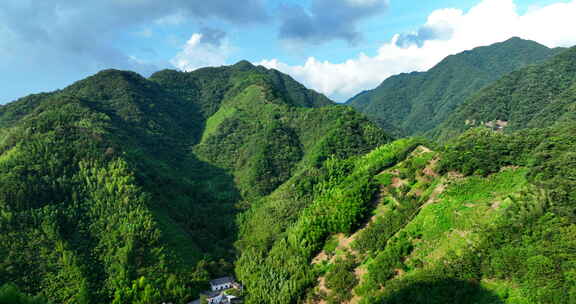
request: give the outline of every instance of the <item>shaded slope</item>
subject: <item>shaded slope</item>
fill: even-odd
[[[550,49],[538,43],[517,38],[513,38],[504,42],[478,48],[448,57],[427,72],[417,72],[390,77],[374,90],[364,92],[346,102],[375,121],[384,121],[389,125],[398,127],[407,135],[421,134],[432,129],[442,122],[468,97],[485,86],[504,75],[527,65],[543,61],[558,53],[559,50]]]
[[[129,294],[133,280],[145,275],[153,280],[141,286],[155,291],[149,296],[183,299],[194,294],[201,285],[183,279],[193,273],[198,273],[200,280],[208,279],[201,271],[195,272],[195,267],[205,253],[222,258],[230,255],[228,245],[233,239],[234,227],[225,221],[215,222],[201,216],[202,212],[220,211],[222,217],[232,221],[235,213],[232,201],[221,199],[204,190],[203,184],[191,179],[202,172],[222,171],[201,163],[190,156],[187,147],[194,129],[182,117],[186,112],[179,101],[166,94],[157,86],[136,74],[117,71],[105,71],[48,97],[20,120],[11,125],[2,143],[0,196],[3,232],[1,250],[5,257],[0,268],[0,280],[13,282],[33,293],[41,291],[54,301],[87,303],[122,299]],[[220,191],[236,191],[230,179]],[[220,172],[221,179],[225,179],[225,172]],[[171,281],[169,289],[164,285]]]

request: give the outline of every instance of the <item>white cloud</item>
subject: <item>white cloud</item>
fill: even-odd
[[[371,57],[361,53],[356,57],[340,63],[325,62],[311,57],[303,65],[291,66],[274,59],[264,60],[257,63],[270,68],[275,68],[292,75],[310,87],[328,95],[341,102],[362,90],[373,88],[386,78],[402,72],[423,71],[432,67],[447,56],[480,46],[496,43],[515,36],[536,41],[549,47],[576,45],[576,36],[574,32],[576,25],[576,0],[562,2],[541,7],[532,7],[524,14],[520,15],[514,0],[483,0],[467,12],[457,9],[449,8],[436,10],[430,14],[424,28],[438,29],[445,32],[449,29],[450,37],[421,41],[420,47],[416,44],[402,47],[398,46],[399,34],[395,35],[390,42],[386,43],[379,48],[377,55]],[[348,0],[361,3],[369,0]]]
[[[169,62],[177,68],[184,71],[192,71],[199,68],[209,66],[220,66],[226,64],[226,60],[230,52],[230,49],[227,42],[225,41],[219,45],[215,45],[211,43],[203,43],[203,34],[195,33],[191,37],[182,48],[182,50]]]

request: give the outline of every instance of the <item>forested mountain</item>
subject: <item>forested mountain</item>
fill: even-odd
[[[441,146],[421,139],[407,138],[382,146],[363,156],[340,160],[328,160],[317,173],[294,177],[243,215],[238,245],[241,255],[236,264],[236,273],[249,290],[246,300],[250,303],[569,303],[576,301],[573,274],[576,270],[576,254],[569,248],[576,248],[576,191],[576,126],[572,94],[571,67],[576,61],[571,50],[563,50],[561,54],[538,66],[530,66],[503,78],[494,87],[507,80],[528,77],[526,81],[514,82],[502,91],[512,94],[499,99],[487,94],[485,109],[492,112],[504,107],[512,117],[529,119],[523,126],[501,133],[499,126],[515,122],[504,117],[492,117],[492,128],[481,127],[462,134],[462,129],[443,138],[446,142]],[[502,45],[528,42],[513,38]],[[532,103],[546,95],[551,101]],[[429,115],[423,115],[419,122],[435,119]],[[477,107],[469,112],[482,113]]]
[[[575,302],[576,244],[576,154],[576,124],[572,123],[506,135],[487,129],[474,129],[451,141],[444,148],[432,150],[429,142],[417,139],[403,139],[378,148],[364,156],[341,160],[330,160],[316,173],[293,178],[251,210],[242,226],[239,248],[242,254],[236,265],[236,273],[246,285],[248,303],[569,303]]]
[[[386,134],[352,109],[334,105],[324,96],[306,89],[286,75],[241,61],[235,66],[203,69],[189,73],[161,71],[146,79],[135,73],[108,69],[57,92],[29,96],[0,108],[0,285],[11,282],[29,294],[43,294],[54,303],[159,303],[163,301],[186,303],[207,287],[207,281],[215,276],[232,273],[237,229],[236,217],[291,177],[318,166],[330,157],[343,158],[365,153],[390,140]],[[6,294],[14,294],[13,289],[5,287]]]
[[[576,47],[573,47],[550,59],[543,63],[527,67],[506,76],[471,97],[460,107],[441,125],[434,132],[438,138],[445,139],[457,135],[470,128],[477,127],[487,127],[509,131],[519,130],[527,128],[542,128],[566,121],[574,121],[576,110]]]
[[[512,38],[507,41],[449,56],[427,72],[416,72],[394,76],[387,79],[375,89],[364,92],[350,99],[347,103],[366,115],[384,128],[394,132],[396,127],[402,135],[409,135],[422,134],[434,128],[444,121],[465,99],[492,82],[509,73],[530,64],[541,62],[558,53],[561,49],[550,49],[533,41],[529,41],[518,38]]]
[[[0,108],[0,304],[89,303],[189,303],[214,277],[233,274],[243,285],[244,303],[384,303],[571,304],[576,302],[576,114],[576,48],[571,48],[542,63],[515,71],[474,94],[437,128],[434,139],[408,138],[395,139],[350,107],[336,105],[322,95],[307,89],[286,75],[244,62],[226,67],[201,69],[191,73],[163,70],[146,79],[133,72],[106,70],[56,92],[28,96]],[[451,57],[426,74],[401,75],[386,83],[418,77],[447,96],[468,96],[476,82],[454,80],[456,64],[469,73],[492,69],[502,73],[558,52],[527,41],[516,39]],[[507,55],[511,61],[499,66],[494,58]],[[423,121],[439,119],[438,112],[419,118]],[[433,86],[432,71],[443,85]],[[479,72],[481,83],[492,77]],[[392,131],[396,126],[388,120],[382,120]],[[442,64],[451,68],[440,74]]]

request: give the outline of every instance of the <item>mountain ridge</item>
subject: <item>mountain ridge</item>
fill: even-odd
[[[211,68],[189,73],[170,71],[159,72],[148,79],[130,71],[104,70],[56,92],[28,96],[0,108],[0,227],[5,231],[0,238],[0,252],[8,254],[0,263],[0,282],[12,282],[31,294],[43,293],[53,302],[98,303],[146,303],[170,300],[187,303],[195,298],[212,277],[230,274],[236,252],[233,244],[237,236],[236,217],[294,175],[320,165],[329,157],[343,158],[364,153],[390,140],[389,136],[351,109],[335,105],[323,95],[307,90],[288,76],[240,61],[231,67]]]
[[[375,89],[362,93],[346,102],[371,118],[376,121],[384,121],[403,130],[404,135],[422,134],[434,128],[439,124],[459,105],[470,95],[502,76],[526,65],[540,62],[556,54],[560,50],[553,50],[535,42],[515,37],[502,42],[477,48],[447,57],[427,72],[417,72],[400,74],[386,79]]]
[[[490,127],[489,124],[500,121],[500,128],[511,131],[515,131],[527,128],[536,128],[549,127],[560,121],[567,120],[574,120],[573,113],[576,82],[576,47],[565,50],[558,55],[540,64],[529,66],[509,74],[469,98],[442,124],[432,133],[443,141],[472,127]]]
[[[240,293],[246,303],[455,303],[504,304],[531,303],[570,304],[576,300],[576,203],[576,101],[575,47],[543,62],[518,69],[487,86],[464,101],[441,127],[438,141],[421,137],[395,139],[353,108],[336,104],[281,73],[242,61],[234,65],[188,72],[165,70],[146,78],[130,71],[104,70],[62,90],[25,97],[0,109],[0,302],[110,304],[188,303],[209,287],[210,279],[233,275],[245,286]],[[472,52],[447,59],[449,67],[486,64]],[[375,121],[393,130],[397,129],[385,117]],[[396,77],[410,80],[426,73],[412,73]],[[38,297],[23,297],[15,286]]]

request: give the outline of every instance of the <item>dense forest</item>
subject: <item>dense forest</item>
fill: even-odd
[[[576,47],[573,47],[543,63],[529,66],[518,71],[508,74],[489,86],[470,97],[465,103],[451,114],[446,121],[432,133],[440,139],[450,138],[468,129],[476,127],[483,127],[502,128],[509,131],[547,127],[563,121],[573,121],[576,107]]]
[[[476,303],[481,304],[576,303],[576,67],[575,49],[558,50],[515,38],[505,42],[450,57],[429,72],[398,76],[385,81],[377,90],[359,95],[351,105],[368,113],[372,96],[388,96],[389,104],[377,102],[382,115],[366,117],[351,107],[338,105],[283,74],[243,61],[231,66],[184,72],[165,70],[146,78],[130,71],[105,70],[58,91],[27,96],[0,108],[0,304],[46,304],[50,303],[123,304],[190,303],[217,277],[233,274],[243,285],[244,303]],[[428,121],[435,131],[427,133],[417,121]],[[428,137],[403,137],[402,134],[422,134]]]
[[[421,135],[434,128],[447,119],[450,114],[470,96],[501,77],[511,72],[532,64],[539,63],[559,53],[563,49],[550,49],[535,42],[516,38],[512,38],[504,42],[482,47],[447,57],[427,72],[416,72],[394,76],[385,80],[375,89],[363,92],[350,99],[347,104],[355,108],[366,115],[386,130],[404,136]]]
[[[241,236],[241,256],[236,265],[236,272],[250,291],[247,300],[251,303],[289,303],[293,302],[362,303],[573,303],[576,299],[576,290],[574,286],[576,221],[575,193],[576,181],[576,124],[570,123],[547,128],[506,135],[486,129],[474,129],[434,150],[427,148],[434,145],[422,139],[403,139],[381,147],[364,156],[339,161],[331,160],[322,171],[314,176],[313,186],[301,187],[299,178],[287,193],[281,188],[275,194],[284,199],[263,202],[263,211],[256,209]],[[310,200],[300,212],[297,201]],[[260,221],[264,213],[268,216],[265,222]]]
[[[195,298],[211,278],[232,273],[237,231],[236,216],[305,168],[318,166],[330,157],[343,158],[364,153],[391,140],[385,133],[349,108],[335,106],[324,96],[308,90],[287,76],[242,62],[230,67],[204,69],[191,73],[161,71],[146,79],[132,72],[106,70],[54,93],[29,96],[0,108],[0,228],[0,284],[11,283],[30,294],[42,294],[54,303],[150,303],[162,301],[186,302]]]

